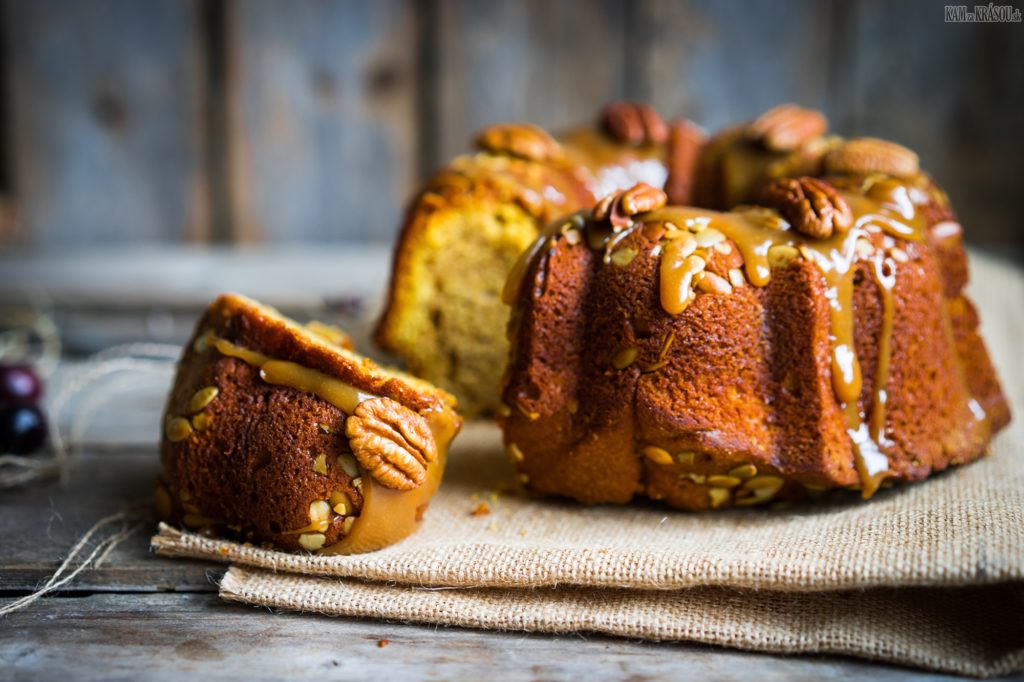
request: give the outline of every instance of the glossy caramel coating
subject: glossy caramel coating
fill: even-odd
[[[493,412],[499,405],[499,383],[509,349],[504,334],[508,313],[499,298],[509,268],[545,225],[558,216],[590,206],[600,197],[641,180],[661,188],[670,174],[675,193],[689,193],[701,133],[694,126],[672,123],[676,134],[666,141],[650,107],[620,102],[614,111],[636,127],[602,124],[580,128],[552,137],[532,125],[503,124],[486,129],[477,137],[482,151],[457,158],[432,176],[411,203],[395,247],[391,282],[375,338],[380,347],[399,356],[412,371],[456,395],[464,415],[474,416]]]
[[[635,216],[629,226],[612,226],[585,213],[554,223],[523,260],[506,287],[515,306],[510,329],[513,352],[503,395],[507,408],[501,422],[508,451],[529,490],[591,502],[626,502],[639,494],[694,510],[792,500],[829,488],[853,487],[869,497],[884,481],[912,481],[983,456],[992,434],[1009,422],[1009,411],[977,331],[977,318],[961,291],[966,275],[962,244],[947,204],[928,178],[844,177],[825,178],[852,208],[853,228],[822,240],[798,233],[775,211],[751,207],[724,214],[704,209],[670,207]]]
[[[381,368],[342,345],[344,337],[302,327],[243,297],[228,294],[216,300],[201,318],[181,360],[166,409],[161,454],[163,469],[156,497],[157,510],[164,519],[201,532],[227,535],[284,549],[342,553],[370,551],[399,540],[414,530],[442,476],[446,448],[460,426],[452,397],[412,377]],[[376,398],[393,401],[415,419],[423,419],[439,455],[410,490],[389,490],[359,465],[345,426],[358,404]]]

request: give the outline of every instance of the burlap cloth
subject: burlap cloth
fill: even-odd
[[[979,677],[1024,669],[1024,374],[1016,348],[1024,336],[1024,277],[1019,270],[975,256],[973,294],[981,310],[984,332],[1018,419],[993,442],[991,457],[919,484],[881,491],[869,504],[850,496],[784,510],[743,509],[710,514],[678,513],[654,504],[625,507],[590,507],[499,492],[514,477],[502,453],[497,429],[487,424],[470,424],[458,438],[443,485],[417,534],[377,553],[344,557],[295,555],[196,536],[162,525],[152,544],[160,554],[214,559],[234,564],[220,584],[223,598],[286,609],[505,630],[556,632],[585,631],[659,640],[689,640],[753,650],[787,653],[838,653]],[[490,510],[486,515],[471,514],[482,501]]]

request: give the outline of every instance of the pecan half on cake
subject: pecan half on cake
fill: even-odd
[[[341,553],[373,551],[401,539],[414,531],[442,478],[447,448],[460,426],[453,397],[419,379],[380,367],[355,353],[345,333],[319,324],[300,325],[249,299],[228,293],[215,300],[205,312],[183,354],[165,412],[161,455],[163,470],[154,501],[161,518],[192,530],[225,535],[286,549]]]
[[[702,133],[696,126],[684,121],[665,122],[649,105],[619,101],[605,108],[597,124],[554,136],[531,124],[500,124],[485,128],[476,138],[477,153],[459,157],[432,176],[411,203],[395,249],[391,286],[375,338],[381,347],[400,356],[411,371],[455,394],[465,415],[474,416],[493,412],[499,405],[500,378],[509,351],[504,332],[509,313],[499,298],[508,270],[548,222],[560,215],[588,207],[605,194],[644,181],[667,189],[676,202],[688,201]]]
[[[529,490],[592,502],[624,503],[639,495],[695,510],[768,504],[812,495],[827,488],[857,488],[865,498],[892,481],[912,481],[983,456],[994,433],[1009,422],[1009,409],[978,331],[977,313],[963,293],[968,271],[960,231],[943,192],[917,168],[917,156],[901,146],[877,140],[823,139],[823,119],[788,108],[711,141],[696,180],[708,205],[745,204],[730,211],[667,205],[667,197],[655,187],[641,185],[608,196],[593,208],[553,222],[513,268],[504,291],[513,310],[509,330],[512,352],[504,387],[502,424],[507,452]]]

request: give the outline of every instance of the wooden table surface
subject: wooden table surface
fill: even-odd
[[[115,550],[101,567],[89,569],[62,591],[0,620],[0,679],[179,679],[190,672],[205,679],[490,679],[657,679],[815,680],[871,677],[880,680],[949,679],[912,670],[832,657],[778,657],[683,643],[647,643],[591,635],[559,636],[493,632],[286,613],[222,602],[215,593],[224,565],[157,557],[149,552],[148,541],[157,521],[153,519]],[[28,593],[52,572],[76,539],[98,519],[149,497],[159,464],[155,438],[168,374],[135,382],[134,392],[113,397],[92,419],[75,454],[68,487],[47,481],[0,493],[0,605]],[[308,257],[269,258],[261,251],[238,257],[172,303],[162,280],[212,262],[207,254],[178,253],[154,266],[151,291],[154,307],[171,306],[186,320],[220,287],[263,295],[278,281],[286,299],[299,291],[309,262],[330,263],[336,273],[350,268],[371,280],[386,268],[385,251],[338,249]],[[120,269],[111,261],[100,285],[76,284],[50,260],[23,261],[15,268],[0,258],[0,291],[10,294],[15,283],[49,297],[59,316],[93,306],[96,327],[87,330],[89,316],[74,318],[75,332],[97,344],[103,337],[102,297],[122,286],[131,286],[132,305],[143,311],[146,293],[124,271],[138,268],[139,260]],[[287,303],[311,310],[324,301],[373,294],[371,287],[327,287],[320,283]],[[51,391],[75,365],[72,359],[50,379]],[[162,328],[166,335],[187,334],[187,326]],[[110,333],[111,339],[121,340],[123,327]],[[118,320],[132,317],[119,307]]]

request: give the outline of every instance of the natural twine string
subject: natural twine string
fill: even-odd
[[[89,566],[100,567],[114,548],[144,525],[144,509],[140,505],[105,517],[94,524],[75,544],[53,574],[35,591],[0,607],[0,618],[28,606],[49,593],[67,584]],[[91,541],[106,528],[116,526],[116,530],[111,534],[104,537],[94,544],[84,558],[80,558],[90,546]]]
[[[122,389],[123,385],[100,387],[107,390],[95,390],[101,380],[123,372],[147,374],[165,374],[180,353],[180,347],[167,344],[122,344],[105,350],[93,356],[80,367],[69,369],[70,374],[61,384],[49,405],[49,432],[52,455],[47,457],[0,454],[0,490],[57,475],[62,486],[66,486],[70,475],[71,449],[83,431],[87,420],[105,400]],[[64,411],[71,401],[91,388],[93,394],[78,408],[69,439],[65,439],[60,426]]]
[[[62,382],[50,403],[50,436],[53,455],[47,458],[0,455],[0,489],[11,487],[59,474],[61,486],[69,481],[72,448],[79,442],[92,415],[113,395],[127,388],[138,388],[137,374],[165,374],[181,352],[179,347],[165,344],[127,344],[107,349],[91,357]],[[0,607],[0,617],[25,608],[47,594],[64,586],[88,568],[101,566],[114,549],[146,523],[148,504],[136,504],[99,520],[78,540],[52,575],[33,592]],[[63,411],[76,396],[80,398],[71,415],[70,431],[66,440],[60,427]],[[132,373],[134,376],[122,376],[101,386],[99,382],[120,373]]]

